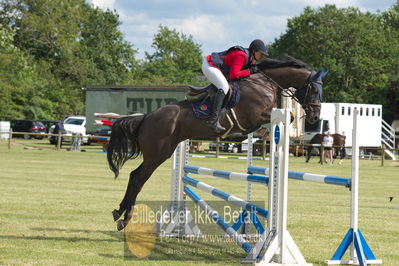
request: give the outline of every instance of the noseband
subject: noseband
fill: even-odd
[[[282,96],[289,97],[290,97],[300,104],[305,111],[305,113],[312,112],[313,112],[314,108],[317,104],[311,102],[310,99],[308,102],[308,98],[312,96],[309,92],[312,88],[314,83],[319,84],[317,85],[322,85],[322,82],[317,80],[311,80],[313,72],[312,74],[311,72],[307,80],[303,86],[299,89],[294,92],[288,89],[284,90],[285,95]],[[318,94],[319,99],[321,102],[321,96],[322,95]]]

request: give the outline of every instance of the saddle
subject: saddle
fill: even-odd
[[[192,109],[195,116],[200,119],[204,119],[209,118],[212,112],[212,105],[217,89],[213,84],[211,84],[204,87],[198,87],[189,85],[190,90],[186,93],[186,100],[191,103]],[[230,85],[229,91],[224,100],[222,107],[221,113],[223,113],[237,105],[239,101],[240,97],[240,88],[238,82],[234,81]]]

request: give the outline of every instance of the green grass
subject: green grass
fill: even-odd
[[[18,139],[9,150],[5,141],[0,142],[0,264],[77,265],[85,264],[130,265],[168,265],[207,264],[212,263],[222,265],[239,264],[239,259],[244,256],[243,252],[232,244],[221,253],[220,246],[212,243],[182,243],[175,241],[168,243],[158,243],[156,253],[153,258],[131,261],[125,259],[125,249],[123,232],[117,232],[110,211],[117,207],[124,194],[129,172],[140,164],[140,159],[128,162],[121,172],[121,178],[115,181],[106,163],[105,154],[99,152],[100,146],[82,146],[87,151],[79,153],[49,149],[45,141],[30,140],[26,141]],[[333,254],[349,227],[349,206],[350,194],[348,190],[342,187],[315,183],[289,180],[288,228],[307,261],[316,265],[320,265]],[[386,161],[384,167],[380,167],[380,161],[360,160],[360,196],[359,227],[377,258],[383,260],[384,265],[399,265],[399,162]],[[171,161],[167,160],[153,175],[145,185],[139,197],[138,201],[169,200],[170,190]],[[308,165],[302,158],[290,157],[290,169],[298,171],[350,177],[350,160],[346,160],[342,165],[319,165],[314,157]],[[224,170],[243,172],[246,166],[246,160],[211,159],[191,158],[189,164]],[[245,199],[245,184],[240,182],[227,182],[223,180],[205,177],[200,180]],[[186,261],[170,255],[167,251],[171,249],[187,248],[196,260]],[[267,189],[261,186],[253,186],[253,200],[267,200]],[[267,166],[268,162],[255,160],[254,165]],[[205,200],[215,200],[212,196],[199,192]],[[394,197],[391,203],[388,197]]]

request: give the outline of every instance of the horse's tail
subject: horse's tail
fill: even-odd
[[[107,155],[108,163],[110,168],[114,173],[116,179],[119,174],[119,170],[124,164],[127,160],[135,158],[139,156],[140,152],[140,147],[138,141],[138,130],[146,115],[135,115],[121,118],[115,121],[112,127],[111,135],[107,151]]]

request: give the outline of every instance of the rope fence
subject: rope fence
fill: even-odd
[[[246,159],[243,154],[246,154],[247,150],[242,151],[238,149],[234,150],[230,150],[226,153],[242,153],[244,156],[223,156],[223,149],[221,149],[222,145],[234,145],[238,147],[249,144],[238,141],[227,141],[217,138],[214,140],[190,140],[190,152],[195,151],[195,154],[190,154],[191,157],[208,158],[240,159]],[[57,143],[56,148],[60,149],[62,145],[61,140],[64,139],[68,139],[72,142],[77,139],[81,139],[85,138],[99,140],[104,143],[103,151],[106,151],[106,146],[110,136],[104,135],[84,135],[58,134],[42,133],[20,132],[13,132],[11,128],[9,131],[3,132],[5,131],[0,132],[1,139],[5,139],[8,140],[8,149],[11,149],[13,136],[23,136],[27,135],[31,137],[39,136],[44,138],[57,137]],[[363,154],[362,158],[371,160],[376,158],[381,160],[381,166],[384,166],[386,149],[394,153],[399,153],[399,149],[389,149],[383,145],[380,147],[360,147],[370,152],[367,154]],[[253,143],[254,155],[260,156],[260,158],[254,158],[261,160],[267,160],[270,148],[269,141],[265,139],[261,140],[261,141]],[[311,146],[315,148],[322,147],[324,146],[320,144],[307,144],[302,143],[298,144],[290,144],[290,152],[296,156],[307,156],[307,147]],[[201,148],[208,143],[214,145],[214,150]],[[340,146],[333,145],[332,148],[340,148]],[[374,151],[380,155],[374,155],[371,151]],[[351,149],[351,146],[345,146],[346,149]]]

